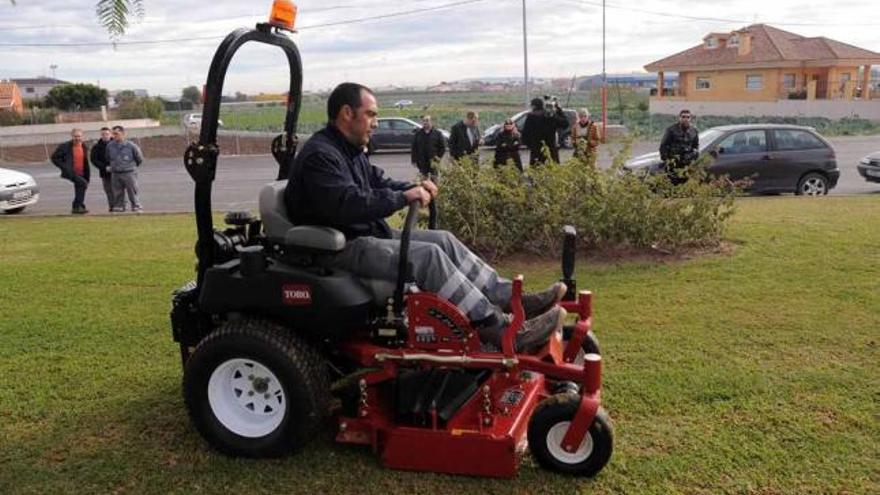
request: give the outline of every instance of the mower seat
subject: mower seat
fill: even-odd
[[[343,234],[339,231],[330,227],[320,226],[294,226],[289,220],[284,199],[284,193],[288,180],[281,180],[266,184],[261,190],[259,196],[259,209],[266,235],[269,241],[289,248],[305,250],[311,252],[320,252],[335,253],[344,249],[346,240]],[[384,306],[393,295],[395,288],[395,283],[389,280],[357,278],[368,289],[377,305]]]
[[[269,241],[288,247],[320,251],[337,252],[342,250],[345,246],[345,236],[337,230],[329,227],[319,226],[294,226],[288,219],[284,197],[287,179],[270,183],[264,186],[260,192],[259,199],[260,215]]]

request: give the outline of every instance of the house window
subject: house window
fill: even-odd
[[[758,74],[756,75],[746,75],[746,90],[759,90],[763,88],[763,75]]]
[[[727,46],[732,47],[737,47],[739,44],[739,37],[737,34],[733,34],[729,39],[727,43]]]
[[[33,93],[35,92],[35,88],[33,87],[26,87],[26,93]]]
[[[783,75],[783,87],[787,89],[792,89],[796,87],[796,74],[789,73]]]
[[[711,89],[711,79],[708,77],[696,77],[695,82],[695,90],[707,90]]]
[[[706,47],[711,49],[717,47],[718,43],[717,39],[715,37],[711,37],[706,39]]]

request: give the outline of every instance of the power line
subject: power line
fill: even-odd
[[[738,19],[712,17],[694,16],[683,14],[675,14],[671,13],[618,5],[608,4],[606,2],[605,7],[614,9],[631,11],[666,17],[678,18],[695,21],[703,21],[724,23],[747,24],[754,24],[754,21]],[[765,21],[762,23],[767,24],[787,26],[809,26],[822,27],[845,26],[880,26],[880,23],[831,23],[783,22]],[[572,4],[583,4],[602,8],[602,3],[585,0],[562,0]]]
[[[66,43],[0,43],[0,46],[13,47],[95,47],[110,46],[115,47],[119,46],[146,45],[169,43],[178,43],[194,41],[219,40],[224,36],[206,36],[198,37],[131,41],[122,41],[112,42],[108,41],[96,42]],[[463,0],[435,6],[377,15],[354,19],[343,20],[304,26],[297,29],[305,30],[360,23],[423,13],[465,5],[479,3],[487,0]]]

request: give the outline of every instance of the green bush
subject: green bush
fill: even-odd
[[[156,98],[134,98],[125,100],[119,105],[118,112],[119,118],[124,119],[129,119],[148,118],[160,121],[164,110],[164,106],[161,100]]]
[[[18,113],[9,111],[10,112],[5,111],[0,113],[0,126],[11,126],[22,125],[23,121],[22,117]]]
[[[708,180],[702,163],[686,171],[692,177],[685,185],[673,186],[666,176],[642,177],[622,172],[622,164],[629,151],[626,146],[610,169],[596,171],[577,159],[530,169],[525,177],[512,166],[496,168],[466,159],[441,170],[442,194],[437,198],[442,226],[487,257],[496,258],[515,252],[543,255],[559,252],[563,225],[573,225],[577,228],[581,247],[605,249],[635,248],[640,249],[650,248],[673,251],[688,247],[712,247],[720,243],[727,221],[733,213],[733,199],[740,188],[724,180]]]

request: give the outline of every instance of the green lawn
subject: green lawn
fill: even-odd
[[[168,325],[170,291],[192,277],[194,227],[190,215],[29,219],[0,218],[0,302],[0,493],[366,493],[371,494],[562,493],[761,493],[880,493],[880,197],[806,199],[786,197],[741,200],[726,238],[736,247],[732,254],[658,263],[578,264],[579,283],[596,291],[596,321],[605,359],[604,403],[616,425],[616,450],[609,464],[596,480],[573,479],[543,471],[528,459],[515,480],[494,480],[383,470],[368,449],[334,446],[328,432],[295,457],[271,461],[233,460],[210,451],[188,422],[180,394],[180,363]],[[528,287],[540,287],[557,277],[558,262],[530,263],[525,272]],[[504,265],[504,273],[515,274],[517,267]]]

